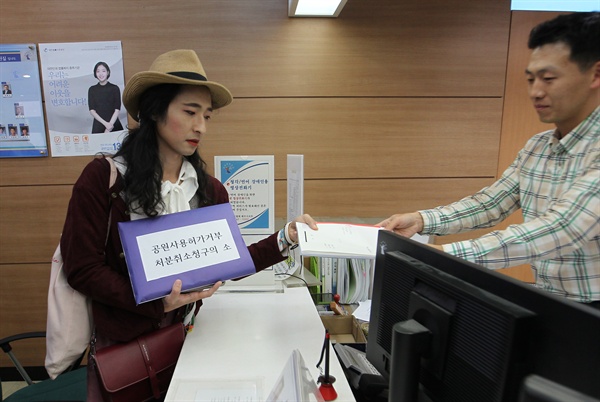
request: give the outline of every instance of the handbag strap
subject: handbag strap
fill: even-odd
[[[113,159],[109,157],[104,158],[109,162],[110,167],[111,171],[110,170],[109,188],[113,186],[115,184],[117,176],[117,169]]]
[[[110,168],[109,189],[115,184],[117,176],[117,169],[115,163],[111,157],[104,158],[109,162]],[[112,194],[109,198],[109,211],[107,231],[105,242],[105,248],[107,244],[109,235],[112,217]]]
[[[105,158],[108,162],[110,166],[110,175],[108,188],[109,190],[116,183],[117,175],[117,169],[113,159],[107,156]],[[112,200],[113,196],[109,195],[109,214],[107,224],[107,229],[105,241],[105,249],[108,242],[112,218]],[[94,324],[91,336],[90,343],[90,355],[93,357],[95,354],[95,347],[96,339],[95,328],[95,324]]]
[[[137,339],[141,352],[145,362],[146,368],[153,392],[154,398],[160,399],[161,395],[157,376],[153,366],[152,367],[152,362],[145,336],[141,336],[137,338]]]

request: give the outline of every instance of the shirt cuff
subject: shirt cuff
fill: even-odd
[[[289,237],[288,232],[291,222],[288,222],[283,229],[280,230],[278,234],[277,241],[279,249],[283,256],[286,257],[289,255],[289,250],[295,248],[298,242],[295,242]]]
[[[429,210],[423,210],[421,211],[416,211],[421,215],[423,222],[423,227],[420,233],[418,234],[429,234],[432,229],[437,227],[438,225],[438,221],[435,216],[438,216]]]
[[[278,231],[277,242],[279,249],[279,251],[283,253],[283,252],[288,250],[289,244],[286,240],[284,230],[285,232],[285,228]]]

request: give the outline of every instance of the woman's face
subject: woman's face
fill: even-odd
[[[210,119],[213,111],[210,92],[207,87],[184,85],[178,94],[169,105],[165,117],[157,122],[159,150],[160,155],[164,158],[175,156],[188,156],[193,154],[197,150],[202,136],[206,133],[208,120]]]
[[[108,72],[105,66],[101,65],[99,65],[96,70],[96,77],[100,83],[105,83],[108,79]]]

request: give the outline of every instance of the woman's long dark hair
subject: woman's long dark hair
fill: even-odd
[[[163,121],[166,117],[169,105],[181,90],[182,86],[175,84],[162,84],[148,88],[140,97],[139,114],[140,124],[138,128],[130,129],[128,134],[124,139],[121,147],[115,155],[123,157],[127,165],[127,170],[124,176],[126,201],[131,208],[136,208],[133,212],[142,213],[148,216],[156,216],[164,206],[161,197],[161,189],[163,172],[159,157],[157,121]],[[206,171],[206,164],[197,151],[189,156],[184,156],[192,165],[196,171],[198,179],[198,189],[196,195],[199,206],[212,203],[211,196],[212,191],[209,187],[209,177]]]

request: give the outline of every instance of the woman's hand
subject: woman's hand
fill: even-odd
[[[163,298],[164,312],[166,313],[193,302],[210,297],[215,293],[222,284],[221,280],[214,284],[211,288],[204,290],[181,293],[182,281],[178,279],[174,283],[170,294]]]
[[[288,231],[287,235],[289,239],[291,239],[294,243],[298,243],[298,235],[296,223],[298,222],[307,224],[310,228],[314,230],[318,230],[316,222],[311,216],[307,214],[303,214],[292,221],[288,227]]]

